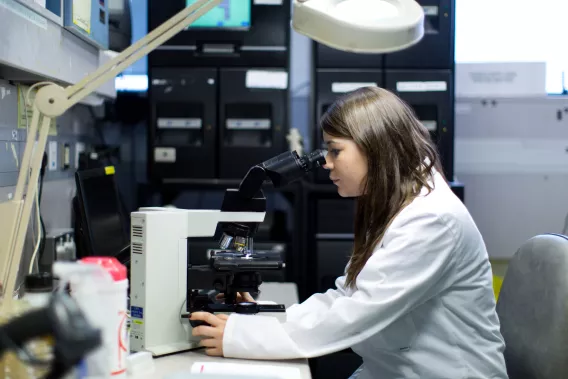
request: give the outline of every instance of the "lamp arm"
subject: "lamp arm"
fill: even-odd
[[[0,204],[0,206],[6,207],[2,215],[2,222],[3,226],[0,230],[0,260],[0,275],[2,288],[0,294],[3,294],[2,311],[9,309],[12,300],[20,265],[26,235],[37,190],[41,163],[44,153],[50,126],[52,119],[48,117],[43,117],[34,103],[31,127],[28,135],[24,154],[16,188],[16,196],[7,203]],[[36,145],[36,136],[40,122],[39,137]],[[23,191],[26,181],[28,185],[24,198]]]
[[[163,44],[216,6],[220,4],[222,0],[197,0],[194,4],[182,10],[134,44],[74,85],[65,88],[55,85],[49,85],[41,88],[37,93],[36,98],[40,112],[50,117],[57,117],[89,95],[107,81],[112,80],[125,69]]]
[[[197,0],[194,4],[185,8],[141,39],[74,85],[65,88],[52,83],[47,84],[39,89],[34,99],[32,120],[20,169],[14,198],[7,202],[0,204],[0,257],[0,298],[3,298],[2,309],[10,305],[20,265],[25,238],[29,223],[34,198],[37,192],[39,173],[49,130],[52,119],[60,116],[73,106],[89,95],[107,81],[112,80],[125,69],[141,58],[145,56],[190,25],[196,20],[221,3],[222,0]],[[39,138],[35,143],[40,123]]]

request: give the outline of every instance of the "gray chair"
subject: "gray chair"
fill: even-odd
[[[506,344],[505,357],[509,379],[568,379],[568,237],[554,234],[546,234],[533,237],[521,246],[510,262],[501,289],[497,305],[497,311],[501,324],[501,330]]]

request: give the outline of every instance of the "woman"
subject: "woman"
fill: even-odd
[[[235,358],[274,359],[316,357],[351,348],[363,358],[364,365],[357,372],[357,378],[507,379],[503,355],[504,343],[495,309],[491,269],[483,239],[465,207],[450,189],[442,173],[437,153],[428,133],[407,105],[388,91],[375,87],[366,87],[350,93],[337,100],[322,117],[321,126],[328,150],[326,167],[341,196],[357,198],[354,248],[344,276],[336,280],[337,289],[314,295],[302,303],[288,308],[286,323],[279,323],[276,318],[258,315],[213,315],[200,312],[192,315],[191,319],[205,321],[211,325],[193,329],[194,335],[208,337],[200,341],[209,354]]]

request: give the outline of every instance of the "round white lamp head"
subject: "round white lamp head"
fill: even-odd
[[[299,33],[327,46],[340,50],[357,53],[387,53],[403,50],[419,42],[424,34],[424,13],[422,7],[414,0],[294,0],[293,7],[292,28]]]

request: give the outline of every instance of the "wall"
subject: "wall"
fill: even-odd
[[[41,213],[43,217],[47,233],[52,230],[71,227],[71,200],[75,192],[75,185],[73,175],[75,168],[75,157],[77,142],[83,143],[87,148],[95,142],[93,118],[88,108],[82,105],[78,105],[56,120],[57,130],[57,136],[49,136],[49,141],[55,141],[58,146],[57,160],[55,169],[46,171],[41,204]],[[9,200],[13,194],[17,179],[17,175],[25,146],[26,136],[26,129],[18,129],[18,92],[16,86],[0,79],[0,202]],[[71,166],[65,170],[61,168],[63,161],[62,156],[64,144],[69,144],[70,148]],[[23,264],[27,270],[32,252],[31,244],[27,244]],[[20,105],[24,104],[20,95]]]
[[[491,256],[496,261],[505,261],[512,256],[524,241],[540,233],[568,233],[566,224],[568,215],[568,130],[568,98],[550,97],[537,99],[457,99],[456,111],[455,171],[458,179],[465,184],[466,203],[484,238]]]

